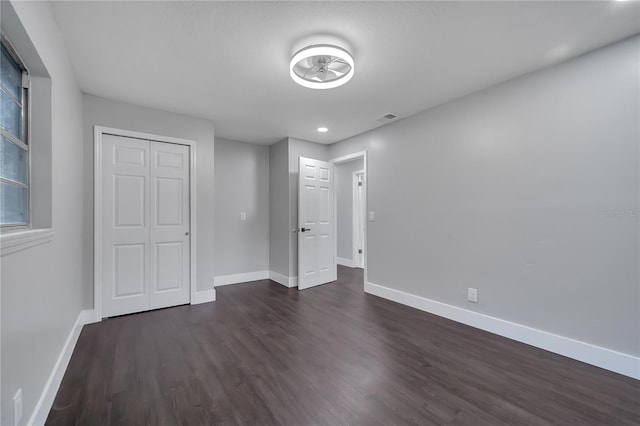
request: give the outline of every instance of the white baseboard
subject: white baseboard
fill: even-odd
[[[289,278],[284,275],[278,273],[274,271],[269,271],[269,279],[282,285],[289,287]]]
[[[289,288],[296,287],[297,285],[297,277],[288,277],[286,276],[273,271],[269,271],[269,276],[268,278],[284,286]]]
[[[356,267],[356,266],[355,262],[351,259],[336,257],[336,262],[339,266],[340,265],[352,268]]]
[[[215,289],[209,289],[211,290],[196,291],[192,300],[191,301],[191,305],[193,305],[205,303],[212,302],[216,301],[216,293]]]
[[[83,326],[95,322],[95,314],[93,309],[80,311],[76,320],[69,334],[40,396],[32,414],[27,424],[30,425],[44,425],[49,413],[69,362]]]
[[[458,307],[371,283],[365,283],[364,292],[390,300],[427,312],[530,345],[612,371],[636,379],[640,379],[640,358],[551,333]]]
[[[214,277],[214,287],[239,283],[243,283],[253,281],[261,280],[265,279],[269,279],[270,271],[257,271],[253,272],[236,274],[229,275],[219,276]]]

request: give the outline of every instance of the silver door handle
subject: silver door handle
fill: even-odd
[[[189,232],[185,232],[185,236],[188,236],[189,234]]]
[[[300,227],[300,232],[304,232],[311,231],[311,229],[310,228],[306,228],[302,227],[301,229]]]

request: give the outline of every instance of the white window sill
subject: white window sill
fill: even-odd
[[[23,250],[52,241],[54,236],[54,231],[50,228],[44,229],[24,230],[0,234],[0,257]]]

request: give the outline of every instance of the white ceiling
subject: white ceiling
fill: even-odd
[[[335,142],[385,124],[376,120],[389,111],[404,117],[528,72],[553,64],[640,32],[640,3],[635,1],[511,2],[244,2],[54,2],[53,7],[84,93],[213,120],[217,137],[268,145],[288,136],[324,143]],[[288,63],[294,51],[318,34],[326,34],[330,42],[336,37],[346,42],[356,61],[355,77],[344,86],[330,90],[312,90],[296,85],[289,76]],[[321,125],[331,129],[322,135],[315,129]]]

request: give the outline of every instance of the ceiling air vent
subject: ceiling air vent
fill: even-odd
[[[397,114],[391,113],[387,113],[378,119],[377,121],[389,121],[397,119],[399,117]]]

